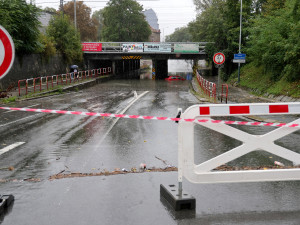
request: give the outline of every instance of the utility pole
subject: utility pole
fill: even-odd
[[[77,29],[76,18],[76,0],[74,0],[74,23],[75,29]]]
[[[60,0],[60,9],[63,14],[64,14],[63,4],[63,0]]]
[[[240,16],[240,28],[239,43],[239,55],[241,52],[241,44],[242,28],[242,0],[241,1]],[[240,81],[240,63],[238,63],[238,84]]]

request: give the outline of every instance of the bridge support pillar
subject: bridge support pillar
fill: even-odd
[[[194,59],[193,62],[193,77],[195,77],[197,72],[198,66],[198,59]]]
[[[168,77],[168,60],[153,60],[153,67],[155,70],[155,79],[163,79],[167,77]]]

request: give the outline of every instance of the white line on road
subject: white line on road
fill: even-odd
[[[32,117],[36,117],[37,115],[36,114],[31,116],[30,116],[19,119],[5,124],[1,125],[0,126],[1,127],[2,127],[13,124],[14,123],[27,119],[31,118]]]
[[[17,142],[15,143],[10,145],[0,150],[0,155],[4,154],[4,153],[9,151],[21,145],[25,144],[25,142]]]
[[[127,105],[127,107],[122,110],[119,114],[123,114],[124,113],[138,100],[149,92],[150,91],[146,91],[141,94],[137,96],[137,93],[135,99]],[[102,142],[106,137],[111,130],[118,121],[121,118],[117,118],[111,125],[107,131],[104,135],[100,142],[101,144]]]

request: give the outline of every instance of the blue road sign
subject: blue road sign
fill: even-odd
[[[240,53],[236,54],[234,54],[234,59],[237,60],[245,60],[246,58],[246,54]]]

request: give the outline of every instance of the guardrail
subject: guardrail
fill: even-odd
[[[221,100],[221,104],[222,102],[224,97],[224,99],[226,104],[227,104],[228,98],[228,85],[226,84],[222,84]]]
[[[20,80],[18,82],[18,89],[19,95],[20,97],[22,93],[25,89],[25,95],[26,95],[30,92],[36,93],[37,91],[41,91],[45,89],[48,90],[52,88],[52,90],[55,86],[62,85],[68,85],[77,82],[85,80],[91,78],[95,78],[100,76],[110,74],[112,71],[112,67],[107,67],[109,68],[102,68],[90,70],[75,72],[63,74],[32,78]]]
[[[215,83],[211,82],[210,82],[201,76],[197,70],[196,76],[197,74],[197,79],[200,86],[203,91],[208,97],[213,98],[216,103],[217,90],[217,87]]]

